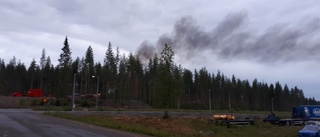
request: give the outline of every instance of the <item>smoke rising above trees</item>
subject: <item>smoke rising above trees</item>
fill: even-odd
[[[197,24],[195,19],[190,16],[185,16],[176,22],[171,33],[161,35],[155,44],[147,41],[144,41],[140,46],[137,53],[142,58],[151,58],[155,53],[159,54],[160,50],[166,44],[170,45],[176,53],[176,55],[183,59],[198,58],[194,55],[205,51],[209,51],[209,53],[216,56],[220,59],[232,60],[237,59],[242,59],[259,61],[263,62],[286,61],[307,61],[311,60],[314,61],[320,59],[320,55],[316,54],[320,51],[320,42],[314,34],[319,31],[320,23],[320,19],[318,18],[309,19],[298,25],[277,24],[273,24],[262,33],[261,34],[245,31],[248,23],[248,14],[244,11],[236,13],[228,14],[223,20],[216,24],[214,29],[210,30],[205,30]]]
[[[175,109],[178,102],[179,106],[178,109],[208,109],[208,91],[210,92],[212,107],[217,109],[224,110],[232,108],[239,110],[270,110],[270,99],[275,98],[277,110],[287,110],[292,106],[306,104],[314,105],[319,103],[313,98],[305,98],[303,90],[296,87],[290,88],[285,84],[283,89],[279,82],[270,85],[264,82],[258,82],[256,78],[251,85],[248,80],[242,80],[233,75],[231,80],[219,71],[215,73],[208,72],[205,67],[192,71],[176,64],[173,60],[175,54],[170,46],[165,45],[160,58],[156,56],[150,59],[146,67],[131,52],[128,56],[124,55],[120,58],[118,50],[114,51],[110,42],[105,55],[103,67],[100,62],[95,63],[94,58],[93,49],[89,46],[86,53],[82,58],[78,57],[74,60],[70,57],[71,49],[66,38],[59,61],[63,61],[54,67],[48,55],[44,67],[40,67],[44,58],[46,58],[45,51],[43,48],[39,64],[34,58],[28,69],[19,60],[17,64],[15,56],[7,65],[0,57],[0,90],[0,95],[9,95],[15,91],[20,91],[24,92],[29,89],[42,87],[47,95],[62,98],[66,98],[73,94],[72,86],[76,82],[75,92],[81,95],[93,95],[100,89],[101,93],[99,98],[104,101],[112,100],[121,103],[126,101],[137,100],[146,103],[155,108],[168,109]],[[91,76],[96,76],[100,79],[95,83]],[[167,114],[165,111],[165,118]]]

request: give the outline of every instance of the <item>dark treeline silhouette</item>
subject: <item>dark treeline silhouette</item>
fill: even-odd
[[[128,55],[120,55],[118,48],[114,51],[110,42],[106,50],[103,64],[94,61],[93,49],[89,46],[84,57],[71,58],[72,53],[66,37],[60,56],[58,65],[54,66],[51,62],[50,56],[47,56],[44,48],[38,64],[34,58],[28,68],[14,57],[7,64],[0,57],[0,95],[9,95],[13,92],[20,91],[26,94],[28,89],[37,88],[43,88],[46,95],[50,95],[56,97],[65,97],[72,94],[73,88],[73,79],[76,78],[76,93],[81,95],[88,94],[96,94],[98,88],[100,95],[100,99],[112,100],[120,102],[131,100],[137,100],[146,103],[155,108],[176,109],[209,109],[210,106],[214,110],[271,110],[271,104],[274,103],[274,109],[278,111],[283,111],[290,110],[292,106],[301,105],[316,105],[318,102],[314,98],[309,98],[305,97],[303,91],[297,87],[290,88],[286,85],[282,85],[278,82],[271,84],[260,82],[256,79],[251,82],[247,80],[242,80],[233,76],[230,78],[226,77],[222,72],[211,73],[204,67],[198,70],[190,70],[174,63],[173,58],[174,54],[170,46],[165,45],[163,51],[160,56],[155,54],[145,65],[139,60],[139,56],[136,56],[131,53]]]

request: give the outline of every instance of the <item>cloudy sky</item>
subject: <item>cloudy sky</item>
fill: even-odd
[[[0,58],[7,63],[14,56],[28,67],[33,58],[39,62],[42,49],[45,48],[47,55],[51,57],[52,62],[56,65],[65,37],[68,36],[73,58],[84,56],[87,48],[90,44],[94,50],[95,61],[102,61],[109,42],[115,47],[119,47],[122,55],[131,52],[145,56],[156,51],[165,43],[171,45],[176,53],[176,63],[181,64],[185,67],[191,69],[206,67],[210,72],[215,73],[219,70],[229,78],[234,74],[237,78],[252,80],[256,78],[261,82],[274,83],[279,81],[282,85],[286,84],[291,88],[295,86],[303,90],[306,97],[314,97],[320,101],[319,83],[320,75],[320,30],[320,16],[319,12],[320,6],[318,0],[283,0],[279,1],[269,0],[186,0],[73,0],[0,0]]]

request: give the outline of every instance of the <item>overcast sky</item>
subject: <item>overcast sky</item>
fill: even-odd
[[[44,47],[47,54],[56,66],[65,37],[68,36],[73,58],[84,56],[89,44],[93,48],[95,60],[102,62],[109,40],[114,48],[119,47],[122,55],[131,52],[146,55],[146,51],[151,51],[166,43],[172,46],[176,54],[176,63],[193,70],[205,67],[211,72],[216,74],[219,70],[231,79],[232,74],[243,80],[248,79],[251,83],[256,77],[260,82],[273,83],[279,81],[282,85],[286,84],[291,88],[296,86],[304,91],[306,97],[314,97],[320,101],[319,83],[320,75],[320,16],[319,11],[320,5],[318,0],[284,0],[278,1],[272,0],[168,0],[55,0],[0,0],[0,56],[7,64],[14,56],[28,67],[33,58],[38,62],[41,56],[41,52]]]

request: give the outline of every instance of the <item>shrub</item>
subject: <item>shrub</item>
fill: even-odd
[[[63,98],[58,98],[60,99],[56,99],[55,102],[55,106],[68,106],[69,105],[69,101],[68,100]]]
[[[40,103],[41,101],[37,99],[35,99],[31,101],[30,105],[32,106],[36,106],[40,105]]]
[[[87,100],[83,100],[80,105],[82,106],[80,107],[90,107],[90,104]]]
[[[19,101],[19,107],[25,107],[26,105],[26,100],[22,99]]]

